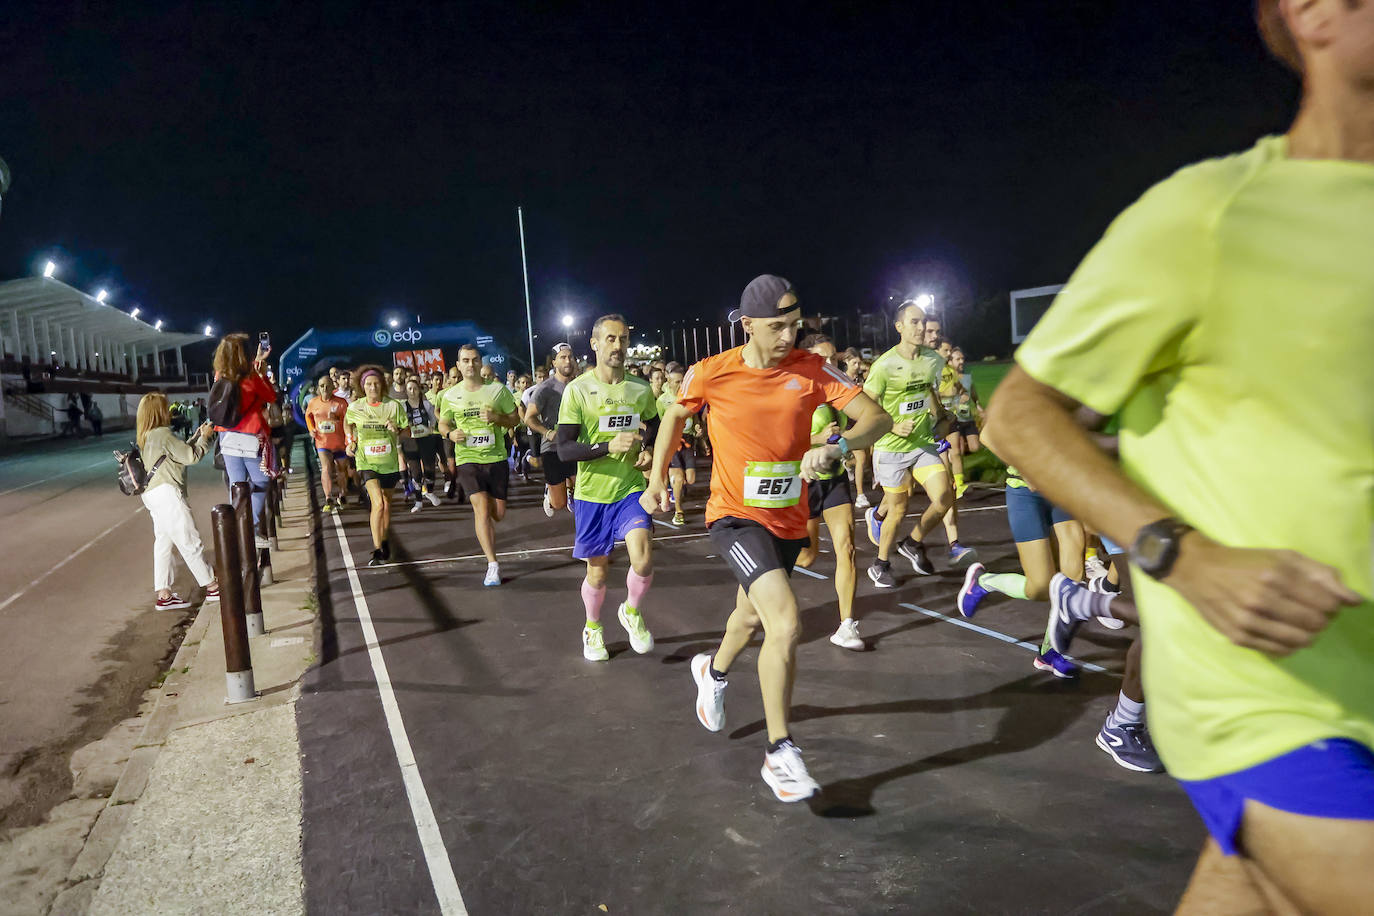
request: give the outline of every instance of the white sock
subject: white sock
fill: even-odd
[[[1121,692],[1118,698],[1118,703],[1114,710],[1108,715],[1108,726],[1116,726],[1143,723],[1144,719],[1145,701],[1134,701]]]

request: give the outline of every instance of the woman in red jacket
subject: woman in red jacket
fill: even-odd
[[[255,526],[261,522],[269,479],[265,469],[267,450],[271,448],[269,425],[264,414],[265,407],[275,400],[276,394],[271,382],[265,376],[266,351],[260,345],[251,365],[246,358],[245,345],[248,335],[236,333],[227,335],[220,341],[214,357],[215,380],[230,380],[238,383],[240,397],[239,422],[231,427],[217,426],[220,448],[231,487],[235,482],[248,481],[252,486],[252,503]],[[258,548],[267,547],[267,539],[259,533]]]

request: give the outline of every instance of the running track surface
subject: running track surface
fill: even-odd
[[[689,658],[716,645],[736,584],[704,535],[700,502],[692,501],[686,529],[658,524],[653,588],[643,610],[658,645],[647,656],[634,655],[615,619],[627,563],[617,548],[604,615],[611,661],[589,664],[580,653],[582,563],[570,558],[571,515],[543,516],[538,486],[515,486],[510,513],[497,532],[505,585],[485,589],[468,508],[447,503],[412,516],[398,501],[392,531],[394,565],[370,570],[366,516],[356,507],[323,522],[321,664],[309,674],[298,712],[304,767],[306,900],[310,913],[1085,913],[1169,913],[1183,888],[1204,835],[1182,792],[1166,777],[1126,772],[1093,745],[1096,733],[1115,698],[1128,637],[1089,626],[1074,648],[1102,670],[1065,683],[1031,668],[1031,651],[1004,638],[1039,644],[1047,606],[989,598],[975,622],[1001,639],[947,621],[961,576],[937,560],[938,575],[921,579],[904,570],[902,588],[879,593],[862,574],[874,551],[858,530],[860,578],[857,612],[869,652],[849,652],[827,641],[837,622],[831,555],[823,552],[811,575],[793,576],[804,618],[792,731],[824,793],[810,804],[779,804],[759,778],[764,736],[752,646],[731,671],[725,731],[710,734],[696,722]],[[1000,493],[970,494],[960,538],[994,571],[1016,568]]]

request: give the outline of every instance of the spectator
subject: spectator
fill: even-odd
[[[61,431],[61,436],[65,437],[69,435],[79,438],[84,436],[80,421],[82,415],[82,411],[74,393],[68,393],[65,410],[67,420]]]
[[[179,551],[185,564],[199,586],[206,588],[205,601],[217,601],[220,595],[216,577],[204,557],[203,545],[186,498],[186,467],[200,461],[208,451],[214,430],[207,424],[201,426],[193,442],[183,442],[170,428],[170,408],[163,392],[153,392],[141,397],[136,414],[136,439],[144,465],[150,476],[141,497],[154,523],[154,564],[155,608],[160,609],[186,608],[191,604],[173,591],[173,546]]]
[[[236,333],[227,335],[220,341],[214,357],[214,367],[217,389],[222,381],[237,386],[239,421],[231,426],[217,425],[220,449],[230,485],[243,481],[251,482],[254,521],[260,531],[269,480],[267,468],[274,457],[270,447],[270,429],[265,416],[265,407],[274,401],[276,393],[263,372],[267,354],[260,345],[252,363],[248,362],[244,347],[248,335]],[[267,547],[266,536],[259,533],[258,548]],[[231,400],[234,394],[231,390],[226,396]]]
[[[208,412],[206,402],[204,398],[200,398],[196,400],[197,414],[197,426],[203,426],[208,420]]]
[[[87,417],[92,427],[95,437],[102,437],[103,412],[97,401],[92,400],[91,404],[87,412]]]

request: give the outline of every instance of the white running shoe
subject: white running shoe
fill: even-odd
[[[862,493],[854,500],[854,507],[857,509],[866,509],[870,507],[870,503],[866,495]]]
[[[653,638],[640,613],[636,612],[632,615],[627,612],[626,604],[622,602],[618,609],[617,617],[622,627],[626,630],[632,649],[638,654],[645,654],[652,650],[654,645]]]
[[[544,492],[543,503],[543,510],[546,516],[550,518],[554,517],[555,511],[552,505],[548,488],[546,487]]]
[[[1085,560],[1084,569],[1084,579],[1089,582],[1107,576],[1108,570],[1099,557],[1094,556]]]
[[[501,581],[499,562],[489,562],[483,584],[485,587],[501,586]]]
[[[420,501],[416,501],[412,506],[410,510],[411,514],[414,514],[420,512],[422,507],[422,503]]]
[[[724,692],[728,682],[724,680],[717,680],[710,674],[711,655],[703,653],[694,656],[690,664],[691,671],[697,686],[696,712],[699,722],[709,731],[717,732],[723,729],[725,722],[725,713],[723,703]]]
[[[830,638],[833,645],[857,651],[863,651],[866,647],[860,638],[857,620],[851,618],[841,622],[838,628]]]
[[[1096,622],[1103,627],[1110,630],[1119,630],[1125,627],[1125,621],[1109,617],[1095,617]]]
[[[802,801],[818,793],[821,786],[809,775],[801,756],[800,749],[789,740],[785,740],[777,751],[766,753],[761,775],[780,801],[787,803]]]
[[[441,500],[437,493],[426,490],[424,493],[425,498],[430,502],[432,506],[437,507],[441,505]]]
[[[582,637],[584,658],[590,661],[608,661],[609,655],[604,644],[604,632],[603,627],[596,627],[584,626]]]

